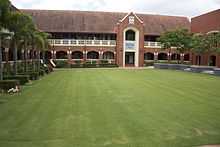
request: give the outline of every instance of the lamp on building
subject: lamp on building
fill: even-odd
[[[158,52],[154,52],[154,55],[157,56],[158,56]]]

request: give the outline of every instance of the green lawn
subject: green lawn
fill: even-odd
[[[135,70],[105,69],[77,69],[71,70],[57,71],[33,83],[23,87],[22,93],[11,95],[0,95],[0,147],[97,147],[101,146],[106,147],[188,147],[206,144],[220,144],[220,77],[216,77],[207,75],[164,70]]]

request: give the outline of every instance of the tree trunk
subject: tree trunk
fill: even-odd
[[[25,46],[24,55],[24,63],[25,61],[24,70],[26,74],[27,72],[27,50]]]
[[[0,80],[3,80],[3,72],[2,59],[2,48],[1,41],[2,39],[0,35]]]
[[[37,68],[38,66],[38,73],[40,70],[40,59],[41,61],[40,56],[40,51],[38,51],[37,54],[38,59],[37,64],[38,62]]]
[[[210,57],[209,53],[207,53],[208,59],[207,58],[208,62],[207,65],[210,66]]]
[[[42,51],[42,53],[43,63],[45,63],[45,51]]]
[[[27,73],[27,43],[25,39],[24,46],[24,72]]]
[[[17,44],[15,40],[14,45],[14,52],[13,56],[14,60],[13,58],[14,62],[13,66],[14,74],[15,76],[17,73]]]

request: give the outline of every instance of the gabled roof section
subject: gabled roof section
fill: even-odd
[[[85,11],[80,11],[58,10],[24,10],[23,8],[22,12],[29,14],[32,16],[39,29],[46,32],[72,32],[77,33],[75,32],[86,33],[115,33],[115,27],[120,20],[122,20],[128,13],[110,12]],[[165,31],[172,29],[179,28],[185,28],[190,29],[190,24],[189,19],[185,17],[167,16],[157,15],[137,14],[133,15],[146,25],[144,25],[145,34],[150,34],[159,35]]]
[[[131,12],[127,14],[124,18],[119,21],[122,22],[127,18],[127,17],[132,15],[135,16],[135,17],[139,22],[143,24],[143,22],[135,13]]]

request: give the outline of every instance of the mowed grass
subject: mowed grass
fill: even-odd
[[[206,75],[164,70],[135,70],[105,69],[77,69],[71,70],[57,71],[47,76],[42,79],[24,87],[21,93],[13,95],[0,95],[0,147],[105,147],[186,147],[197,146],[207,144],[220,144],[220,78]]]

